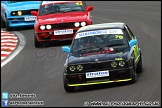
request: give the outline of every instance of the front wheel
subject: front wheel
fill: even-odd
[[[67,80],[65,77],[66,76],[63,77],[64,87],[65,91],[69,92],[73,92],[75,90],[75,86],[68,86],[67,83],[68,85]]]
[[[133,64],[132,65],[133,67],[130,74],[131,78],[132,78],[131,83],[135,83],[137,80],[137,74],[135,66],[135,61],[133,59]]]
[[[142,58],[140,54],[140,59],[137,65],[137,71],[138,73],[142,73],[143,69],[142,71],[143,68],[142,63]]]
[[[35,47],[37,48],[42,47],[42,44],[44,43],[39,42],[37,39],[36,35],[34,33],[34,39]]]
[[[1,28],[4,28],[5,27],[5,23],[3,19],[2,18],[1,16]]]
[[[133,68],[131,74],[131,79],[132,77],[131,83],[135,83],[137,80],[137,75],[136,70],[137,69]]]
[[[5,22],[6,30],[7,31],[11,31],[13,29],[9,26],[9,22],[6,17],[6,24]]]

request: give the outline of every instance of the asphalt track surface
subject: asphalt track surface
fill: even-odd
[[[24,48],[17,56],[4,66],[1,69],[1,92],[17,93],[15,94],[24,93],[29,94],[33,93],[36,94],[36,98],[33,99],[29,98],[15,99],[17,98],[8,99],[15,101],[17,100],[22,101],[44,101],[44,106],[51,107],[75,107],[73,106],[84,107],[84,102],[100,101],[104,102],[111,101],[136,101],[153,102],[158,101],[161,105],[161,1],[101,1],[87,1],[87,5],[93,5],[94,9],[91,13],[93,16],[93,24],[109,22],[123,22],[127,23],[137,38],[140,46],[142,50],[143,64],[144,72],[138,75],[138,80],[135,84],[123,83],[86,86],[82,87],[78,87],[76,91],[72,93],[65,93],[63,86],[63,68],[67,55],[61,52],[61,47],[66,45],[70,45],[71,42],[61,42],[46,44],[46,47],[37,49],[34,46],[33,28],[28,28],[18,29],[14,31],[18,31],[24,35],[26,39],[26,44]]]

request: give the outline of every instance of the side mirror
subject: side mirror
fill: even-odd
[[[129,42],[129,46],[131,47],[138,43],[137,39],[134,39]]]
[[[31,13],[33,16],[37,16],[38,14],[38,12],[36,11],[31,11]]]
[[[64,52],[69,53],[70,51],[70,47],[68,46],[63,46],[62,48],[62,52]]]
[[[93,6],[88,6],[86,10],[87,12],[88,10],[88,12],[93,10]]]

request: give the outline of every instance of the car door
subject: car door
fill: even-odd
[[[136,64],[139,58],[140,52],[139,51],[139,47],[137,43],[133,48],[134,58],[135,56],[135,60]],[[127,25],[125,25],[126,33],[127,31],[128,39],[129,41],[137,38],[133,35],[133,33],[132,32]]]

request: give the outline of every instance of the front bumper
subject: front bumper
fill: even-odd
[[[41,42],[50,41],[59,40],[57,41],[68,40],[72,40],[75,34],[79,28],[67,28],[69,29],[73,29],[73,34],[58,35],[54,35],[54,30],[52,30],[54,29],[50,30],[36,31],[35,34],[35,35],[37,38],[37,40]],[[59,30],[66,30],[64,29],[56,29]]]
[[[128,81],[132,80],[131,76],[132,68],[125,68],[123,69],[109,70],[109,76],[104,77],[92,78],[86,78],[86,74],[84,73],[78,73],[70,74],[64,73],[64,75],[68,83],[67,86],[79,86],[88,85],[101,84],[108,83],[119,82]]]
[[[11,16],[13,17],[8,17],[7,20],[9,23],[10,28],[11,27],[15,27],[28,26],[34,26],[35,22],[35,20],[29,21],[25,21],[25,17],[30,17],[28,16]]]

